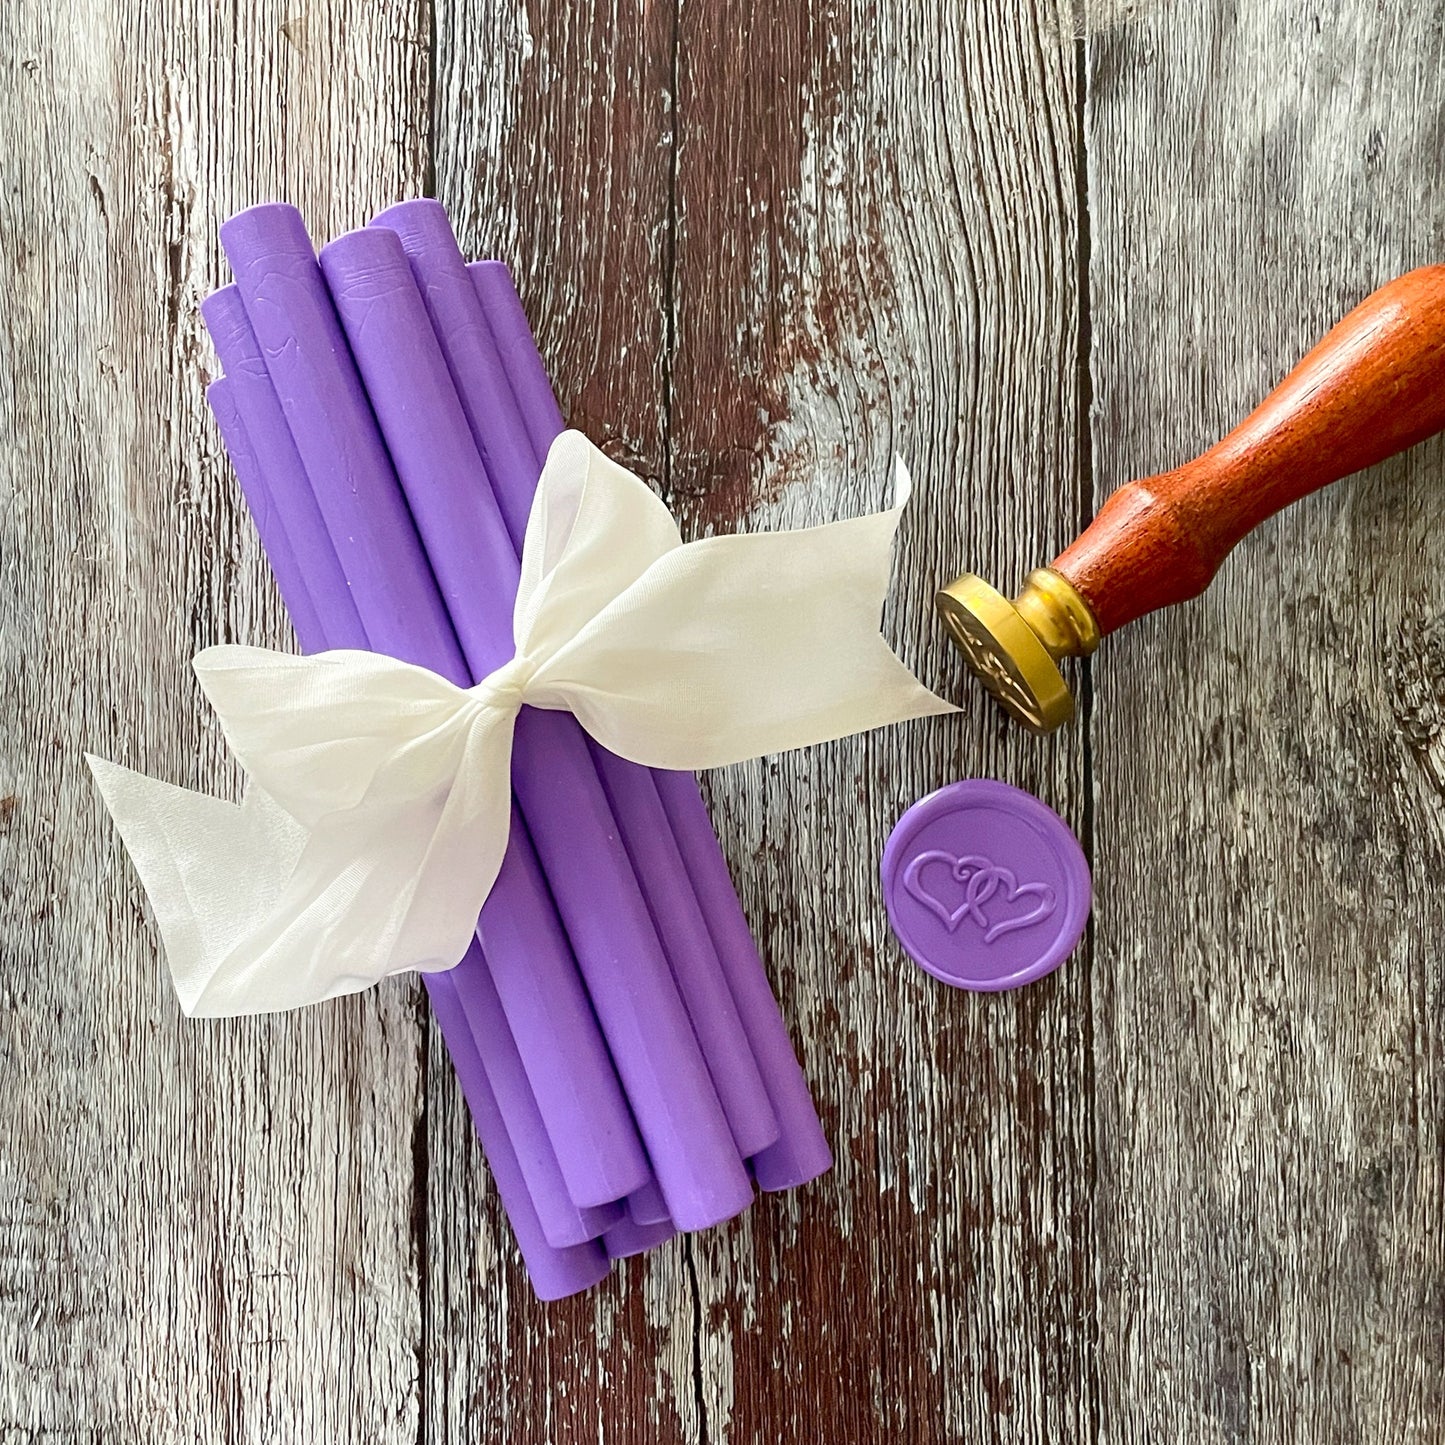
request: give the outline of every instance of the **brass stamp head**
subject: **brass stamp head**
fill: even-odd
[[[1020,596],[1012,603],[980,578],[967,573],[937,593],[936,605],[950,636],[984,684],[1016,719],[1036,734],[1048,733],[1070,719],[1074,710],[1073,697],[1056,662],[1062,656],[1087,654],[1096,648],[1100,634],[1086,603],[1063,577],[1045,568],[1031,573]]]

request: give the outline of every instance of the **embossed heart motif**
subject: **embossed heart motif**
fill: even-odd
[[[954,855],[939,849],[918,854],[905,868],[902,879],[905,890],[938,918],[952,934],[969,917],[983,930],[983,942],[988,945],[1007,934],[1043,921],[1053,914],[1057,900],[1053,888],[1041,883],[1020,883],[1012,870],[981,855]],[[954,907],[921,877],[928,864],[946,864],[949,878],[964,888],[963,901]],[[1037,899],[1035,906],[1021,913],[999,913],[1019,900]],[[994,916],[991,920],[983,906],[994,899]]]

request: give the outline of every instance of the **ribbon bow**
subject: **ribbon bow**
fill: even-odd
[[[522,705],[572,712],[599,743],[628,760],[664,769],[697,770],[831,739],[894,721],[954,710],[915,679],[878,635],[894,536],[909,487],[900,463],[894,507],[878,514],[799,531],[715,537],[684,545],[667,508],[637,479],[571,431],[553,444],[529,520],[513,624],[515,656],[472,688],[462,689],[426,669],[368,652],[338,651],[304,657],[240,646],[209,647],[194,659],[195,672],[251,785],[239,805],[184,790],[90,756],[88,760],[156,913],[177,993],[186,1014],[208,1016],[278,1011],[363,989],[396,972],[445,970],[461,961],[504,856],[510,816],[510,754],[514,721]]]

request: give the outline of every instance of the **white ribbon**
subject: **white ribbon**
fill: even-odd
[[[655,767],[693,771],[819,742],[896,721],[954,710],[915,679],[878,635],[893,540],[909,486],[900,464],[894,507],[874,515],[800,531],[716,537],[684,545],[668,510],[639,480],[569,431],[551,449],[529,522],[514,616],[515,658],[465,691],[422,668],[367,652],[336,651],[305,658],[237,645],[208,648],[194,659],[196,673],[251,784],[240,805],[177,788],[91,756],[89,763],[155,910],[178,996],[187,1015],[221,1016],[284,1010],[363,989],[394,973],[450,969],[463,957],[505,851],[510,815],[510,753],[514,721],[521,705],[573,712],[593,738],[623,757]]]

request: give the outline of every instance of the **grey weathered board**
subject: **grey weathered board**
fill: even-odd
[[[1445,592],[1445,446],[1439,441],[1306,501],[1243,543],[1202,600],[1120,636],[1094,667],[1090,735],[1096,901],[1092,971],[1099,1416],[1126,1438],[1332,1441],[1445,1440]],[[1249,407],[1336,316],[1389,276],[1445,256],[1445,12],[1439,5],[1255,3],[1163,9],[1096,50],[1090,72],[1091,426],[1096,497],[1130,475],[1179,463]]]
[[[0,20],[0,1220],[0,1441],[437,1441],[1445,1441],[1445,983],[1445,448],[1438,442],[1308,502],[1246,542],[1207,597],[1114,638],[1089,671],[1079,724],[1044,744],[1011,732],[964,681],[929,622],[930,586],[965,563],[1008,585],[1064,543],[1115,483],[1182,459],[1226,427],[1347,306],[1400,269],[1444,256],[1445,18],[1407,0],[1102,4],[690,0],[617,6],[565,0],[190,5],[177,0],[8,0]],[[511,261],[573,421],[658,486],[694,532],[810,522],[878,505],[897,451],[918,478],[887,628],[909,662],[964,701],[964,715],[755,763],[710,779],[715,818],[837,1146],[835,1173],[792,1198],[764,1197],[739,1225],[671,1244],[583,1300],[542,1308],[529,1297],[421,991],[404,982],[283,1019],[189,1024],[178,1015],[139,889],[86,780],[86,747],[193,786],[236,786],[185,670],[194,649],[221,638],[286,644],[287,629],[201,400],[211,362],[195,308],[222,276],[216,225],[241,204],[286,197],[326,236],[425,188],[452,207],[469,251]],[[1091,850],[1099,899],[1087,944],[1053,979],[1011,996],[953,995],[906,965],[885,929],[872,877],[887,826],[913,797],[963,774],[1003,776],[1059,807]]]

